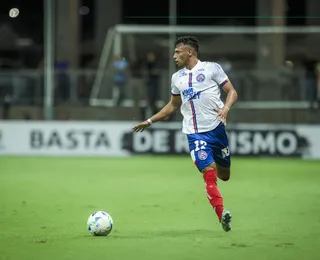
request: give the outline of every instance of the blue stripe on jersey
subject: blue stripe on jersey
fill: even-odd
[[[188,86],[191,87],[192,87],[192,73],[189,73]]]
[[[192,113],[194,128],[195,133],[199,132],[198,131],[196,116],[194,104],[192,100],[190,100],[191,109]],[[189,73],[188,84],[189,87],[192,87],[192,73]]]
[[[219,86],[222,87],[228,82],[228,79],[226,79],[226,80],[222,82]]]

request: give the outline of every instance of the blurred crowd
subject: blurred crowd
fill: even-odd
[[[242,70],[232,61],[224,57],[216,60],[221,65],[232,80],[240,95],[240,99],[253,101],[264,100],[263,95],[268,95],[270,86],[279,88],[276,100],[281,101],[299,101],[304,100],[308,102],[310,109],[320,109],[320,66],[318,61],[305,54],[299,61],[285,61],[283,66],[269,73],[265,71],[252,70]],[[108,87],[111,91],[109,99],[113,100],[114,106],[125,106],[129,99],[139,104],[141,118],[145,118],[156,112],[167,99],[169,88],[167,65],[160,62],[156,52],[147,51],[144,55],[132,61],[120,55],[115,56],[106,69],[109,76],[107,83]],[[0,52],[0,94],[2,106],[2,118],[9,118],[9,110],[12,105],[35,106],[42,106],[44,97],[44,67],[43,58],[40,58],[38,64],[33,68],[24,66],[23,61],[18,59],[3,58]],[[92,55],[83,59],[80,71],[69,70],[67,61],[60,61],[55,63],[54,105],[79,105],[84,106],[88,105],[90,96],[96,75],[99,59]],[[33,117],[26,112],[22,118],[29,119]],[[69,117],[65,114],[60,117],[66,119]]]

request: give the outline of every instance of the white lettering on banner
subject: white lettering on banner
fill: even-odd
[[[133,135],[133,147],[136,152],[148,152],[152,146],[153,140],[152,133],[148,131],[143,131],[145,132],[141,132],[134,134]]]
[[[150,131],[146,131],[138,133],[133,135],[133,145],[134,151],[140,153],[149,152],[164,153],[168,153],[170,150],[170,146],[168,141],[169,139],[169,135],[170,133],[166,130],[157,130],[152,132]]]
[[[187,139],[185,134],[180,131],[176,131],[174,137],[175,142],[174,145],[174,149],[176,153],[185,153],[189,152],[189,147]]]
[[[258,154],[262,152],[267,152],[271,154],[275,153],[276,151],[275,134],[271,132],[269,133],[268,133],[264,138],[262,133],[256,132],[258,133],[254,133],[252,143],[253,149],[252,149],[254,154]]]
[[[233,148],[233,149],[237,149],[237,152],[241,154],[247,154],[251,153],[252,149],[252,142],[251,144],[250,139],[251,135],[250,132],[240,132],[238,136],[234,135],[236,136],[239,144],[239,146],[235,145]]]
[[[277,139],[277,148],[281,154],[288,155],[294,153],[297,149],[297,140],[295,136],[291,133],[287,132],[287,133],[280,133]]]
[[[235,154],[247,155],[254,154],[268,154],[272,155],[277,153],[285,155],[296,154],[298,147],[298,142],[297,137],[293,133],[289,132],[274,132],[270,131],[268,132],[264,131],[260,132],[246,131],[234,131],[229,134],[229,137],[231,152]]]
[[[230,152],[233,153],[236,151],[237,145],[237,135],[236,133],[232,131],[232,133],[231,131],[228,135],[229,147]]]
[[[154,151],[157,152],[162,153],[166,153],[170,151],[170,147],[168,143],[169,132],[165,130],[158,130],[160,131],[155,131],[153,134],[153,141],[154,139],[153,145]]]

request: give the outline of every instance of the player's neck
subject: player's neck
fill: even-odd
[[[192,70],[196,65],[198,63],[198,59],[196,57],[195,59],[191,59],[190,61],[186,66],[186,67],[188,70]]]

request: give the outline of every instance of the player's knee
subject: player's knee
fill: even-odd
[[[222,167],[221,166],[217,167],[218,169],[218,178],[223,181],[228,181],[230,178],[230,168],[228,167]]]
[[[203,174],[210,170],[216,170],[215,166],[211,165],[209,166],[208,166],[202,169],[201,171]]]
[[[230,174],[228,175],[221,175],[220,174],[219,179],[223,181],[228,181],[230,178]]]

